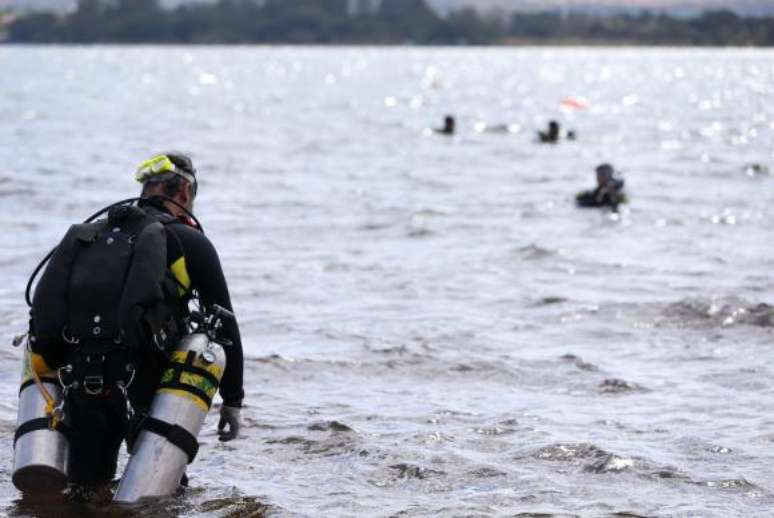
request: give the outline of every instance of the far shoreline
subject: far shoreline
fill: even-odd
[[[668,49],[761,50],[774,50],[774,45],[725,45],[687,44],[683,42],[663,43],[590,39],[566,40],[558,39],[549,41],[539,40],[528,40],[508,41],[489,44],[470,45],[438,44],[359,42],[338,42],[332,43],[322,42],[196,42],[148,41],[127,42],[123,41],[77,42],[68,41],[48,42],[0,41],[0,48],[47,47],[64,47],[79,48],[102,47],[205,47],[244,48],[248,47],[277,48],[359,49],[430,49],[461,50],[470,49],[474,50],[533,49],[564,49],[577,48],[616,50],[639,49],[643,50],[658,49],[664,50]]]

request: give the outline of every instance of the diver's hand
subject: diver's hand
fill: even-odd
[[[218,430],[219,440],[226,442],[237,438],[240,428],[240,414],[241,408],[222,404],[220,412],[220,418],[218,426]],[[228,430],[226,430],[226,426],[228,426]]]

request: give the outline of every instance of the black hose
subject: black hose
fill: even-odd
[[[204,230],[201,224],[191,211],[173,199],[162,195],[156,195],[148,197],[136,197],[125,199],[107,206],[99,210],[84,221],[84,225],[92,222],[105,213],[118,206],[133,204],[145,199],[159,199],[171,203],[186,213],[196,224],[199,230],[204,234]],[[54,247],[43,259],[34,270],[28,281],[25,291],[25,300],[28,306],[32,308],[31,292],[33,283],[42,269],[51,258],[56,251],[57,247]]]
[[[30,295],[32,285],[35,279],[43,267],[51,258],[56,251],[58,247],[54,247],[43,259],[37,266],[30,277],[27,284],[25,292],[25,299],[28,306],[32,308],[32,303]]]

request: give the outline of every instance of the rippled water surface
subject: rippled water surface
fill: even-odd
[[[136,194],[132,168],[158,149],[190,150],[201,172],[198,214],[222,257],[242,329],[247,361],[243,438],[228,444],[217,443],[211,415],[186,495],[142,508],[144,515],[217,516],[473,516],[769,516],[774,505],[774,370],[771,236],[774,217],[771,169],[774,165],[774,53],[749,50],[499,50],[164,47],[0,48],[0,333],[5,344],[0,351],[0,513],[17,516],[117,514],[110,506],[35,505],[20,501],[10,479],[20,352],[10,346],[10,336],[25,329],[24,285],[33,266],[71,224],[111,201]],[[593,167],[608,160],[624,171],[632,203],[620,216],[573,208],[573,195],[593,182]],[[579,132],[578,142],[540,147],[533,136],[552,117]],[[448,112],[459,117],[460,135],[447,139],[428,131]],[[565,97],[586,99],[587,109],[567,111],[559,104]]]

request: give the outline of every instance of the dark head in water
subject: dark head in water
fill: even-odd
[[[543,143],[557,143],[560,139],[560,135],[561,127],[557,121],[552,120],[549,123],[547,131],[542,131],[538,133],[540,141]]]
[[[198,188],[196,173],[192,160],[187,155],[177,152],[170,152],[154,156],[141,164],[135,174],[136,180],[143,184],[141,197],[146,198],[154,196],[164,196],[173,200],[183,207],[182,208],[170,202],[166,202],[167,209],[175,216],[182,217],[186,215],[184,209],[192,211]]]
[[[616,212],[620,204],[627,203],[627,197],[624,191],[624,181],[612,165],[606,163],[599,165],[596,169],[597,188],[579,193],[576,197],[576,202],[579,207],[586,208],[598,208],[607,207]]]
[[[614,179],[616,172],[612,165],[606,163],[599,165],[596,169],[596,173],[597,183],[598,187],[604,187],[608,185]]]
[[[436,133],[446,135],[454,135],[456,131],[456,121],[454,117],[448,114],[444,119],[444,127],[435,129]]]

